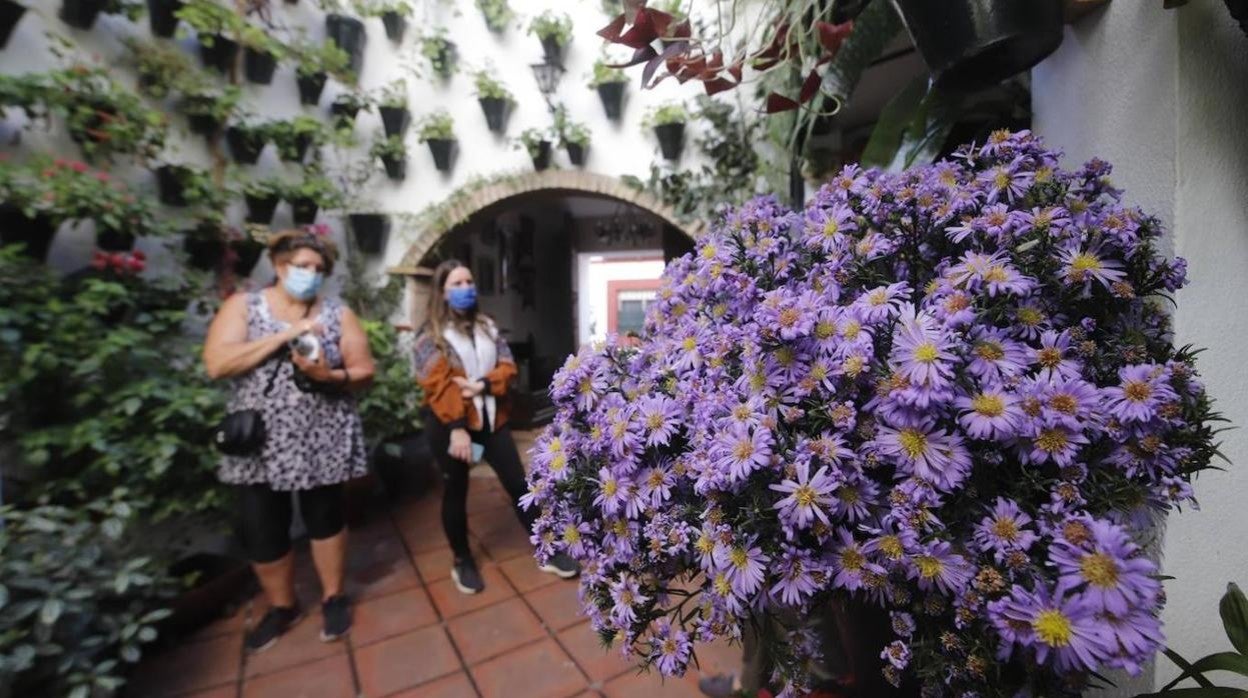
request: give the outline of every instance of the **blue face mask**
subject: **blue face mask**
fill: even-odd
[[[310,269],[290,266],[283,284],[286,291],[293,297],[301,301],[308,301],[317,296],[323,281],[323,274]]]
[[[474,308],[477,304],[477,292],[474,286],[464,286],[462,287],[454,287],[448,290],[447,295],[447,301],[449,306],[453,309],[459,311],[465,311]]]

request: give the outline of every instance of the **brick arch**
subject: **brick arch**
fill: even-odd
[[[436,221],[422,227],[406,251],[399,265],[390,269],[390,273],[410,274],[419,267],[421,261],[441,238],[479,211],[510,198],[533,192],[558,192],[602,197],[634,205],[655,215],[689,237],[693,237],[702,227],[702,221],[691,223],[679,219],[672,208],[662,203],[649,193],[630,186],[619,178],[590,172],[566,170],[549,170],[538,172],[531,172],[491,182],[483,182],[475,186],[470,184],[438,206],[440,210]]]

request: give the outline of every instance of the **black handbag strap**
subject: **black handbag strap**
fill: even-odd
[[[262,395],[267,398],[271,393],[282,365],[282,361],[275,361],[264,391]],[[279,359],[283,353],[287,349],[284,345],[267,357],[262,364],[267,363],[275,359]],[[299,319],[307,319],[315,302],[306,307],[303,316]],[[292,370],[299,370],[296,366],[295,368],[292,361]]]

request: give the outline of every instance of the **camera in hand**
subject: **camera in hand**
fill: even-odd
[[[290,341],[289,345],[293,351],[309,361],[314,362],[319,359],[321,348],[320,342],[315,335],[308,333],[303,333]]]

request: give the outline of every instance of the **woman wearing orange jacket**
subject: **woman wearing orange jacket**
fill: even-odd
[[[433,453],[443,473],[445,483],[442,513],[443,526],[454,555],[452,578],[460,592],[471,595],[484,590],[483,580],[470,552],[467,534],[468,469],[482,457],[491,465],[512,500],[517,516],[529,534],[537,512],[520,508],[517,501],[527,490],[523,465],[508,425],[510,384],[518,372],[510,350],[492,320],[478,311],[475,287],[471,271],[458,260],[446,260],[435,269],[427,319],[414,344],[415,368],[424,393],[425,429]],[[554,556],[540,569],[569,579],[579,573],[575,561],[563,554]]]

